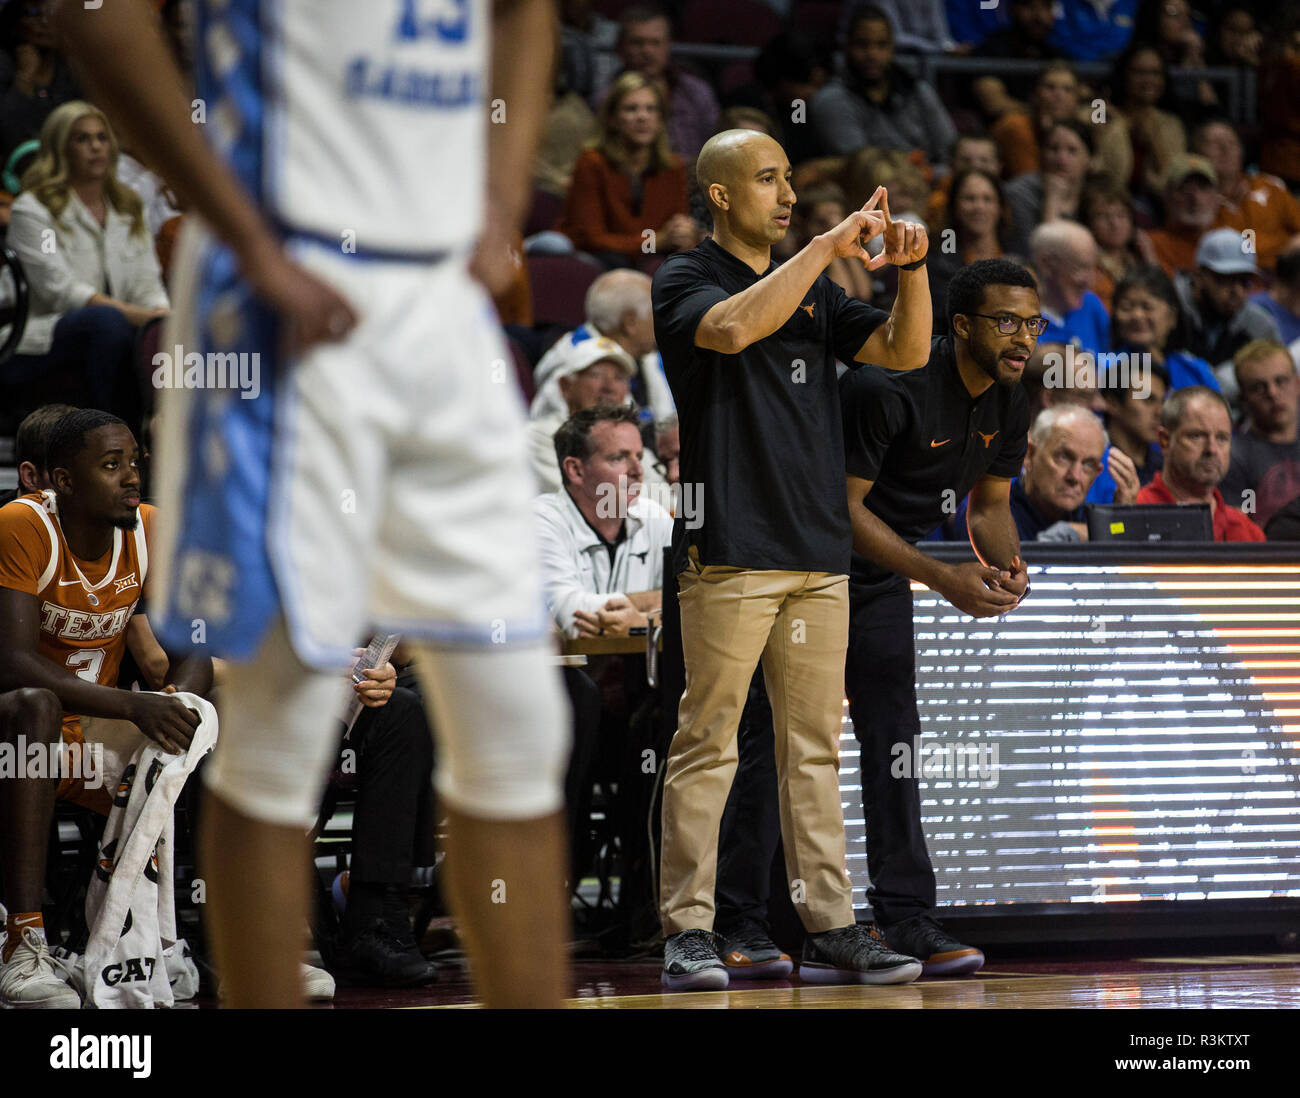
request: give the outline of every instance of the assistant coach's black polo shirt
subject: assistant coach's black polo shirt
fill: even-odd
[[[694,346],[699,321],[712,306],[749,288],[778,268],[773,263],[762,276],[708,238],[694,249],[668,258],[654,276],[652,293],[656,337],[681,424],[681,496],[674,539],[678,570],[683,567],[686,545],[697,545],[701,564],[753,569],[847,573],[852,543],[843,480],[844,458],[836,359],[855,367],[854,356],[888,314],[850,298],[824,274],[818,277],[782,328],[732,356]],[[695,515],[684,513],[693,499]]]
[[[982,475],[1010,478],[1018,477],[1027,448],[1028,404],[1022,385],[993,384],[978,397],[972,399],[959,373],[951,335],[933,341],[930,360],[922,369],[900,373],[869,365],[842,378],[841,395],[847,474],[875,482],[863,503],[905,541],[915,543],[947,519]],[[874,587],[893,573],[853,552],[851,578],[852,587]]]

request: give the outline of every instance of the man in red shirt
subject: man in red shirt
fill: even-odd
[[[1212,509],[1214,541],[1264,541],[1264,533],[1250,518],[1224,499],[1217,487],[1228,471],[1231,440],[1231,418],[1228,404],[1220,394],[1204,386],[1189,386],[1173,392],[1162,409],[1158,440],[1164,455],[1164,468],[1137,494],[1137,504],[1209,503]]]

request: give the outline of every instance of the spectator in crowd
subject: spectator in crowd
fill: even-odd
[[[1103,467],[1103,457],[1108,444],[1106,432],[1097,416],[1078,404],[1064,404],[1043,409],[1031,424],[1023,474],[1012,481],[1009,504],[1021,541],[1059,542],[1087,540],[1085,497]],[[955,525],[963,538],[966,531],[965,510],[969,503],[962,501]]]
[[[1148,359],[1123,359],[1126,368],[1099,369],[1098,385],[1103,405],[1103,417],[1110,440],[1101,470],[1086,499],[1090,503],[1133,502],[1138,488],[1150,482],[1163,464],[1163,453],[1159,444],[1160,412],[1170,387],[1169,375],[1164,366]]]
[[[1064,56],[1048,40],[1054,25],[1053,0],[1009,0],[1009,24],[995,30],[970,52],[972,56],[1016,60],[1055,60]],[[1034,74],[1016,74],[1002,77],[990,76],[975,80],[975,95],[990,115],[996,117],[1002,113],[995,105],[1005,100],[1027,100],[1033,91],[1035,80]]]
[[[1279,10],[1287,12],[1274,32],[1266,40],[1266,47],[1260,67],[1259,86],[1260,130],[1270,136],[1261,147],[1260,166],[1262,170],[1282,178],[1293,191],[1300,187],[1300,111],[1295,110],[1295,104],[1300,101],[1300,12],[1293,8]]]
[[[1113,57],[1129,43],[1139,0],[1114,0],[1108,4],[1074,3],[1063,4],[1050,41],[1068,57],[1077,61],[1107,60]]]
[[[680,427],[678,415],[675,412],[655,420],[655,451],[658,461],[659,470],[666,484],[672,486],[680,483]]]
[[[557,66],[555,92],[543,126],[534,166],[534,183],[537,188],[561,199],[566,196],[572,183],[574,167],[585,146],[597,133],[596,118],[582,94],[568,83],[569,78],[565,66]]]
[[[804,243],[823,233],[831,231],[847,217],[847,204],[843,190],[834,183],[819,183],[807,188],[794,208],[798,239]],[[848,257],[835,257],[825,271],[827,276],[844,289],[846,295],[870,304],[874,293],[871,275],[861,261]],[[907,216],[900,213],[900,220]]]
[[[946,53],[957,46],[949,28],[945,0],[879,0],[878,5],[889,19],[896,46],[904,50],[928,53]]]
[[[47,0],[11,0],[0,12],[0,165],[5,164],[18,145],[39,136],[46,118],[58,105],[80,98],[80,89],[69,64],[60,51],[55,31],[48,18],[51,5]]]
[[[1017,104],[1006,103],[1007,110],[990,123],[989,134],[996,140],[1004,165],[1004,177],[1010,179],[1041,169],[1041,150],[1050,129],[1056,122],[1074,119],[1084,124],[1092,134],[1091,146],[1094,150],[1094,168],[1126,184],[1132,174],[1133,156],[1127,124],[1113,112],[1103,113],[1104,105],[1101,101],[1085,101],[1081,85],[1069,61],[1049,63],[1038,76],[1029,97],[1027,109]]]
[[[1233,360],[1244,418],[1234,437],[1228,471],[1220,487],[1225,499],[1252,515],[1260,526],[1266,527],[1274,512],[1300,494],[1300,440],[1296,426],[1300,420],[1300,378],[1288,349],[1281,343],[1268,340],[1254,340],[1237,351]]]
[[[1165,369],[1169,376],[1169,391],[1197,383],[1218,390],[1219,384],[1209,363],[1187,351],[1179,296],[1169,278],[1158,267],[1144,266],[1133,269],[1116,287],[1112,312],[1112,349],[1117,352],[1149,356],[1149,361]]]
[[[1211,15],[1206,37],[1206,59],[1209,66],[1233,66],[1254,69],[1259,67],[1263,37],[1256,24],[1252,7],[1249,3],[1227,2],[1219,5]]]
[[[1199,68],[1205,65],[1205,42],[1193,24],[1188,0],[1142,0],[1135,21],[1131,45],[1147,46],[1157,51],[1168,68]],[[1213,87],[1207,81],[1198,81],[1195,93],[1187,96],[1174,96],[1180,107],[1179,113],[1191,118],[1198,108],[1214,108],[1219,101]]]
[[[529,414],[534,419],[557,414],[556,427],[570,414],[556,378],[556,371],[583,342],[604,336],[612,340],[637,362],[639,370],[630,385],[633,401],[656,419],[671,415],[675,408],[656,346],[651,313],[651,280],[645,273],[627,270],[614,270],[598,276],[588,289],[584,304],[585,322],[555,342],[538,363],[535,372],[537,391]]]
[[[1096,356],[1083,357],[1087,353],[1067,350],[1067,344],[1039,339],[1026,365],[1020,380],[1027,394],[1030,422],[1045,408],[1068,404],[1080,405],[1089,409],[1100,418],[1105,414],[1105,405],[1096,379]],[[1076,367],[1070,375],[1064,374],[1064,365],[1070,355]]]
[[[14,441],[14,455],[18,484],[15,490],[0,494],[0,506],[21,495],[41,491],[52,487],[46,462],[46,442],[52,427],[68,413],[76,410],[72,405],[51,403],[42,406],[25,417],[18,426]]]
[[[947,111],[932,86],[912,76],[895,63],[893,33],[886,13],[873,5],[861,5],[850,16],[845,53],[845,69],[836,80],[822,88],[812,102],[811,117],[825,150],[832,155],[847,155],[865,146],[890,149],[921,149],[932,165],[941,164],[957,133]]]
[[[1290,240],[1277,257],[1274,282],[1271,287],[1251,295],[1248,300],[1262,308],[1271,315],[1278,326],[1282,341],[1290,346],[1293,356],[1300,352],[1300,234]]]
[[[608,266],[631,266],[673,251],[688,249],[698,241],[698,229],[687,213],[687,171],[681,159],[670,150],[663,119],[663,98],[656,84],[640,73],[628,72],[616,79],[599,111],[598,134],[576,162],[565,210],[558,228],[571,239],[577,249],[593,253]]]
[[[712,89],[706,81],[671,63],[671,22],[661,8],[645,5],[636,5],[625,10],[620,17],[617,50],[626,73],[638,72],[658,88],[662,99],[669,144],[674,152],[687,161],[693,161],[706,140],[716,131],[719,105]],[[601,89],[596,105],[612,87],[608,85]]]
[[[1167,102],[1168,76],[1166,63],[1154,47],[1137,45],[1127,48],[1116,62],[1112,76],[1112,103],[1108,115],[1122,120],[1127,125],[1133,152],[1133,171],[1130,184],[1133,191],[1155,197],[1161,194],[1175,157],[1186,152],[1186,135],[1181,120],[1162,105]]]
[[[928,273],[934,316],[934,333],[939,336],[947,332],[946,299],[948,282],[960,268],[977,260],[1001,257],[1004,253],[1002,241],[1009,228],[1009,212],[1003,196],[1001,184],[995,176],[973,168],[953,178],[946,226],[938,235],[939,245],[929,256]]]
[[[1214,541],[1265,541],[1263,530],[1236,507],[1227,503],[1219,489],[1229,467],[1231,447],[1231,414],[1227,402],[1220,393],[1202,386],[1191,386],[1172,393],[1162,409],[1159,437],[1164,456],[1164,468],[1138,493],[1137,502],[1141,504],[1207,503],[1211,505]]]
[[[1082,199],[1093,150],[1092,129],[1074,118],[1051,122],[1043,145],[1042,171],[1019,176],[1006,185],[1005,194],[1011,213],[1013,237],[1010,243],[1012,250],[1026,255],[1030,234],[1037,225],[1059,219],[1079,220]]]
[[[15,202],[7,239],[23,265],[30,287],[30,312],[17,352],[3,370],[3,383],[39,393],[55,384],[66,394],[70,384],[87,406],[117,413],[131,425],[139,425],[143,399],[133,360],[136,329],[168,311],[168,300],[139,196],[116,179],[118,145],[104,113],[87,103],[73,100],[58,107],[44,122],[39,155],[24,175],[24,191]]]
[[[792,166],[816,158],[823,153],[815,128],[808,119],[808,112],[815,95],[827,83],[831,67],[829,59],[819,43],[809,35],[796,30],[782,31],[764,45],[754,63],[754,80],[727,97],[729,105],[754,107],[767,115],[774,123],[772,136],[784,147]]]
[[[635,412],[623,405],[601,403],[573,414],[555,434],[552,456],[562,476],[562,487],[536,499],[540,556],[548,608],[560,631],[570,637],[626,634],[630,628],[647,625],[647,616],[661,608],[663,550],[671,544],[673,519],[658,503],[642,496],[641,438]]]
[[[539,492],[558,491],[561,481],[554,454],[554,436],[557,429],[573,414],[601,403],[627,405],[629,381],[636,371],[636,363],[624,349],[611,339],[602,336],[590,338],[576,345],[552,373],[565,407],[563,411],[544,410],[530,420],[527,432],[530,462],[537,479]]]
[[[950,32],[960,47],[968,51],[1002,26],[1002,13],[999,7],[991,5],[987,8],[979,4],[971,4],[963,0],[945,0],[945,11]]]
[[[1265,526],[1266,539],[1270,541],[1300,541],[1300,495],[1277,510]]]
[[[1277,176],[1243,171],[1243,146],[1235,127],[1225,119],[1212,119],[1201,123],[1193,133],[1193,148],[1213,165],[1216,175],[1220,204],[1214,227],[1251,231],[1258,264],[1261,269],[1271,271],[1275,266],[1277,255],[1290,237],[1300,232],[1300,204]]]
[[[1092,235],[1097,246],[1097,273],[1092,288],[1109,312],[1116,284],[1138,265],[1158,263],[1156,254],[1148,233],[1137,227],[1131,195],[1125,189],[1108,180],[1102,179],[1085,190],[1081,207],[1082,221]]]
[[[961,134],[954,140],[948,159],[950,174],[939,181],[932,191],[925,209],[924,220],[927,226],[937,226],[945,224],[952,180],[956,176],[972,169],[978,169],[1000,179],[1003,173],[1001,159],[997,144],[992,137],[982,134]]]
[[[1231,401],[1237,393],[1231,359],[1237,350],[1253,339],[1279,340],[1277,325],[1267,311],[1246,299],[1259,276],[1253,254],[1245,250],[1242,234],[1232,229],[1217,229],[1203,236],[1196,253],[1196,270],[1176,275],[1175,284],[1185,325],[1183,333],[1188,351],[1212,363],[1220,388]]]
[[[619,32],[618,23],[592,10],[591,0],[561,0],[558,5],[561,25],[559,66],[563,68],[567,85],[583,97],[591,97],[596,90],[609,86],[618,72],[620,63],[615,51]]]
[[[362,672],[362,681],[350,683],[363,708],[342,744],[342,752],[351,752],[357,785],[352,824],[352,848],[338,952],[332,969],[341,983],[369,987],[411,987],[427,985],[437,979],[436,967],[421,954],[412,935],[408,901],[413,865],[434,865],[433,737],[419,691],[399,684],[397,670],[391,662]]]
[[[1082,226],[1070,221],[1058,220],[1039,225],[1030,236],[1028,249],[1031,264],[1038,275],[1041,313],[1049,322],[1043,337],[1052,342],[1064,343],[1096,354],[1109,348],[1110,318],[1099,297],[1089,288],[1096,278],[1097,248],[1090,232]]]
[[[1158,263],[1171,278],[1180,270],[1190,270],[1195,264],[1196,248],[1201,238],[1213,225],[1219,206],[1217,174],[1209,161],[1202,156],[1182,154],[1174,158],[1169,167],[1164,190],[1165,217],[1161,226],[1150,231],[1149,238]]]

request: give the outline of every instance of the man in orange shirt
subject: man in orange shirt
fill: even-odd
[[[145,586],[149,562],[148,537],[153,509],[140,503],[139,449],[127,425],[108,413],[87,409],[69,413],[51,430],[47,450],[53,490],[22,496],[0,509],[0,747],[16,758],[37,755],[84,762],[86,752],[71,745],[98,742],[106,736],[143,734],[166,751],[185,751],[199,718],[171,692],[206,693],[211,685],[211,659],[195,656],[169,662],[166,693],[137,692],[117,688],[117,672],[127,645],[127,625]],[[26,766],[21,780],[0,781],[0,854],[7,911],[7,939],[0,956],[0,1005],[34,1007],[79,1007],[79,995],[60,979],[46,946],[41,908],[47,840],[56,800],[70,800],[107,815],[111,801],[99,775],[82,765],[73,772],[65,765]]]
[[[1278,177],[1264,173],[1243,171],[1243,147],[1237,132],[1229,122],[1212,118],[1200,124],[1194,135],[1194,149],[1211,163],[1216,173],[1220,207],[1213,226],[1252,231],[1255,235],[1254,244],[1258,265],[1261,269],[1273,270],[1278,255],[1290,237],[1300,231],[1300,204]]]
[[[1137,504],[1210,503],[1215,541],[1265,541],[1264,532],[1249,517],[1225,500],[1218,487],[1228,472],[1231,441],[1231,418],[1228,404],[1220,394],[1205,386],[1190,386],[1174,391],[1162,407],[1159,442],[1164,455],[1164,467],[1137,494]]]
[[[1173,158],[1165,180],[1165,220],[1161,227],[1150,231],[1149,237],[1159,263],[1171,278],[1180,270],[1194,270],[1197,244],[1203,234],[1213,226],[1218,208],[1218,177],[1212,164],[1203,156],[1181,154]]]

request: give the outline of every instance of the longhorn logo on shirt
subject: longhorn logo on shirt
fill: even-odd
[[[131,788],[137,768],[133,762],[124,771],[114,798],[114,807],[125,807],[128,802]]]
[[[813,317],[815,302],[807,304],[801,304],[798,308],[806,311],[811,319]]]
[[[1000,431],[996,431],[991,434],[986,434],[976,431],[984,441],[985,448],[987,449],[992,441]]]
[[[111,876],[115,867],[115,856],[118,839],[114,838],[101,849],[99,858],[96,865],[96,874],[102,882],[107,882]]]

